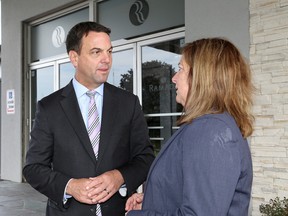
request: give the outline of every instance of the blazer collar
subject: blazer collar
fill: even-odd
[[[109,150],[111,134],[111,132],[116,130],[115,128],[114,130],[116,115],[119,111],[118,110],[118,101],[116,87],[115,87],[108,83],[104,83],[103,100],[102,116],[101,127],[101,131],[99,147],[98,158],[98,162],[97,167],[100,164],[106,151]]]

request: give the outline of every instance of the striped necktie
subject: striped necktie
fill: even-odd
[[[96,105],[95,99],[96,91],[89,91],[86,93],[90,99],[89,103],[88,116],[88,121],[87,128],[89,136],[96,159],[98,159],[98,154],[100,135],[100,121],[99,116]]]
[[[97,161],[98,157],[98,153],[100,136],[100,125],[99,114],[97,110],[95,99],[95,95],[98,93],[95,91],[90,91],[86,92],[87,95],[90,99],[89,103],[88,116],[88,120],[87,127],[88,133],[92,146],[96,159]],[[101,212],[101,208],[99,204],[97,204],[96,207],[96,216],[102,216]]]

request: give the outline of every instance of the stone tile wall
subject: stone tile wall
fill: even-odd
[[[268,202],[278,196],[282,199],[288,196],[288,0],[250,0],[250,62],[253,73],[253,79],[257,89],[257,93],[254,102],[255,126],[255,130],[251,138],[251,149],[253,161],[254,173],[254,179],[252,192],[251,215],[256,216],[261,215],[259,211],[259,204]]]

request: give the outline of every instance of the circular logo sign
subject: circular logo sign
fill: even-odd
[[[52,34],[52,42],[55,47],[58,48],[65,42],[65,31],[63,27],[61,26],[57,26],[54,30]]]
[[[143,24],[147,18],[149,13],[149,6],[146,0],[136,0],[138,1],[134,2],[130,9],[129,15],[130,21],[132,24],[137,26]]]

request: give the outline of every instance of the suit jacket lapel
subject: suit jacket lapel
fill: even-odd
[[[64,97],[60,102],[64,111],[65,114],[69,120],[75,132],[79,138],[80,142],[82,142],[83,145],[89,155],[94,162],[97,163],[96,160],[90,141],[85,124],[84,123],[82,116],[76,96],[73,86],[72,81],[63,89],[62,96]]]
[[[101,126],[100,141],[99,146],[98,161],[97,168],[101,162],[105,153],[105,152],[109,147],[111,133],[114,131],[114,122],[116,118],[117,117],[115,117],[118,111],[117,101],[117,97],[116,92],[113,92],[113,88],[110,87],[110,84],[106,83],[104,85],[103,101],[102,116]]]
[[[146,182],[147,180],[147,183],[150,177],[150,173],[151,175],[152,171],[157,163],[157,162],[161,157],[167,149],[173,142],[185,127],[185,125],[184,125],[180,127],[171,137],[164,145],[161,149],[157,156],[153,162],[151,166],[148,174]]]

